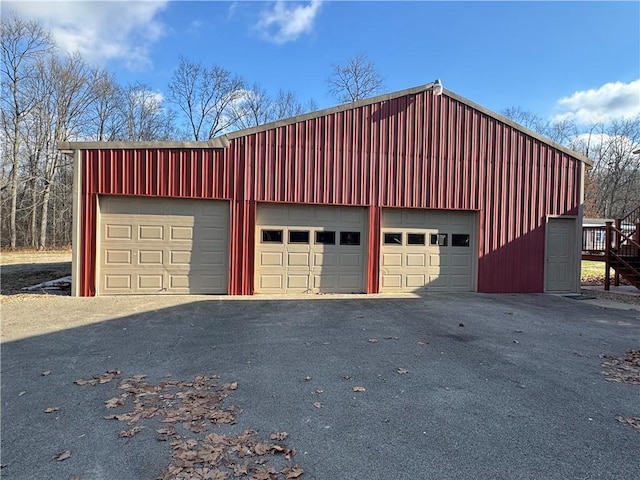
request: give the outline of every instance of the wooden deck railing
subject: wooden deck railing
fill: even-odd
[[[582,260],[588,260],[605,262],[605,271],[604,286],[605,290],[610,290],[611,269],[614,269],[614,286],[619,286],[621,275],[633,285],[640,289],[640,207],[621,219],[617,219],[613,222],[606,222],[605,226],[589,227],[583,227],[582,242]]]

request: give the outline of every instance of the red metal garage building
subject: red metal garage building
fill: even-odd
[[[315,293],[455,291],[506,292],[578,291],[579,287],[579,229],[581,224],[584,168],[591,161],[447,90],[438,96],[430,84],[227,134],[206,142],[137,143],[64,143],[59,147],[75,158],[74,205],[73,295],[88,296],[107,294],[214,293],[237,295],[260,293]]]

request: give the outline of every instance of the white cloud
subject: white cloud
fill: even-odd
[[[607,83],[598,88],[575,92],[570,96],[559,99],[556,103],[556,109],[559,113],[553,116],[554,121],[572,120],[580,124],[589,124],[627,118],[640,114],[640,79],[628,83],[618,82]]]
[[[50,0],[41,2],[25,1],[11,2],[3,2],[3,13],[14,11],[20,18],[38,20],[46,30],[50,31],[58,46],[65,52],[78,52],[89,61],[99,63],[115,59],[123,61],[127,68],[138,70],[148,67],[150,63],[149,55],[152,45],[161,38],[166,28],[156,16],[167,6],[168,0],[152,0],[131,2],[126,0],[110,1],[72,1]]]
[[[314,21],[320,9],[322,2],[321,0],[311,0],[311,2],[305,5],[295,5],[287,4],[281,0],[277,0],[272,9],[263,11],[256,26],[259,32],[268,40],[278,44],[283,44],[287,42],[296,40],[301,34],[310,32],[312,30]]]

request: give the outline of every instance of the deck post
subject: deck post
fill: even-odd
[[[610,288],[610,253],[612,238],[611,239],[612,231],[612,222],[607,220],[605,230],[605,251],[604,249],[605,257],[605,268],[604,289],[608,291]]]
[[[621,219],[615,219],[615,226],[616,230],[615,235],[615,250],[620,256],[621,252],[621,241],[622,223]],[[614,286],[620,286],[620,275],[616,269],[614,272]]]
[[[636,244],[640,245],[640,222],[637,222],[635,226],[634,239],[636,243]],[[635,257],[640,256],[640,247],[636,246]]]

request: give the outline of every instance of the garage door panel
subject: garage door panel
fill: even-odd
[[[260,258],[259,265],[264,266],[275,266],[280,267],[284,266],[283,257],[284,259],[284,254],[281,252],[260,252]]]
[[[337,277],[340,287],[346,289],[354,289],[359,288],[361,281],[361,277],[357,275],[342,275]]]
[[[138,261],[140,265],[147,265],[162,266],[164,262],[163,261],[163,251],[145,250],[139,250],[138,253]]]
[[[256,246],[256,293],[266,292],[275,293],[358,293],[364,291],[364,267],[366,255],[366,209],[359,207],[320,206],[314,205],[260,204],[257,211]],[[284,277],[285,282],[269,282],[273,275]]]
[[[109,294],[210,293],[227,293],[228,238],[227,234],[229,226],[229,206],[227,202],[218,201],[128,197],[104,197],[99,198],[100,216],[100,231],[98,293]]]
[[[309,275],[287,275],[287,287],[290,289],[308,289],[309,283]]]
[[[170,264],[172,265],[189,266],[191,262],[191,251],[182,251],[172,250],[170,253]]]
[[[402,288],[402,275],[398,274],[382,274],[382,288]]]
[[[424,286],[426,282],[426,274],[406,274],[406,281],[405,286],[409,288],[418,288]]]
[[[137,279],[138,289],[153,289],[156,291],[160,291],[163,287],[163,274],[138,274]]]
[[[464,274],[460,275],[452,274],[451,277],[451,287],[454,288],[466,288],[470,287],[470,277],[468,274]]]
[[[342,267],[362,267],[362,255],[358,253],[359,254],[353,253],[341,253],[339,256],[339,265]]]
[[[396,253],[390,254],[385,252],[382,256],[382,267],[397,266],[402,266],[402,253]]]
[[[189,226],[170,226],[170,240],[193,240],[193,227]]]
[[[295,267],[301,267],[299,266],[310,267],[309,253],[303,253],[289,252],[287,257],[288,265]]]
[[[453,254],[450,256],[451,260],[451,266],[454,267],[458,267],[462,266],[465,267],[469,267],[471,259],[469,254],[464,255],[458,254]]]
[[[317,290],[321,292],[325,292],[330,291],[337,287],[337,281],[336,277],[332,276],[320,275],[313,275],[313,287]]]
[[[281,290],[283,287],[283,275],[272,275],[264,274],[259,277],[259,284],[261,289],[266,291]]]
[[[381,292],[396,292],[425,290],[451,291],[472,291],[475,287],[475,272],[477,259],[476,238],[477,213],[465,211],[424,210],[402,209],[383,209],[381,230]]]
[[[111,240],[132,240],[132,232],[133,230],[131,225],[127,225],[107,224],[105,227],[105,238]]]
[[[132,261],[132,254],[131,250],[115,250],[109,249],[105,251],[105,264],[110,265],[131,265]]]
[[[137,240],[148,241],[154,241],[152,240],[163,241],[164,239],[164,227],[155,225],[140,225],[138,228],[138,236]]]
[[[324,253],[314,253],[314,266],[325,267],[329,267],[336,266],[336,253],[328,253],[322,252]]]
[[[429,265],[433,267],[447,266],[447,257],[439,254],[429,254]]]
[[[131,275],[121,275],[109,274],[105,276],[105,285],[107,289],[116,290],[125,289],[127,290],[131,288]]]
[[[201,268],[210,267],[219,267],[215,270],[217,271],[221,268],[225,267],[227,262],[227,256],[226,252],[214,251],[209,252],[202,252],[197,263]]]
[[[426,266],[426,254],[419,254],[409,253],[411,254],[406,254],[406,264],[407,266],[418,267],[422,267]]]

